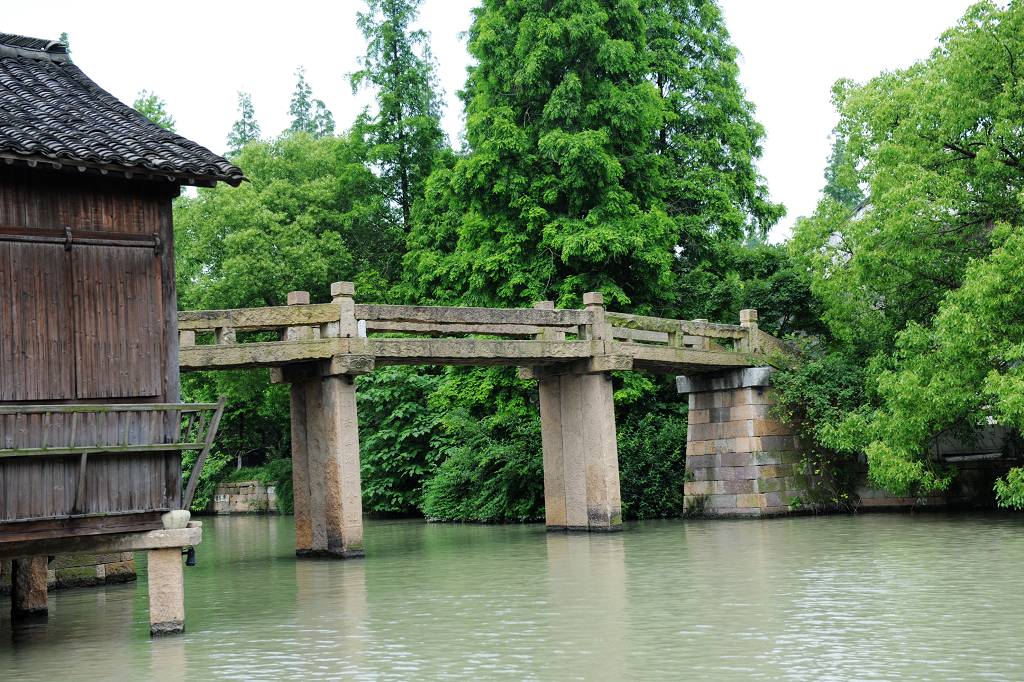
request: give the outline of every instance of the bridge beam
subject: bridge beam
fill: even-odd
[[[690,514],[717,517],[763,517],[791,512],[789,501],[799,493],[796,466],[799,459],[799,445],[794,429],[771,416],[773,401],[770,390],[772,369],[768,367],[756,367],[677,378],[677,389],[688,396],[689,406],[686,467],[689,474],[684,485],[684,501]]]

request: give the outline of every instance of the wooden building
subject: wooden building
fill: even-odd
[[[203,445],[211,431],[215,405],[179,405],[178,348],[171,201],[184,185],[211,186],[221,180],[236,186],[244,179],[240,170],[212,152],[156,125],[100,88],[72,63],[63,44],[0,33],[0,555],[26,554],[35,545],[51,554],[65,541],[142,532],[163,529],[162,514],[182,507],[181,452]]]

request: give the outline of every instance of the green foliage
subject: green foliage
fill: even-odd
[[[239,117],[233,125],[227,139],[228,155],[237,156],[245,145],[260,139],[260,127],[256,117],[250,93],[238,92],[238,99]]]
[[[994,418],[1000,423],[1018,429],[1024,427],[1024,300],[1024,232],[1004,226],[994,232],[995,249],[985,258],[970,263],[962,287],[946,296],[930,326],[911,324],[897,336],[895,354],[885,363],[876,363],[873,376],[881,404],[848,427],[864,438],[873,481],[895,492],[942,490],[950,481],[949,473],[934,467],[926,455],[931,438],[942,433],[969,434]],[[1002,484],[1000,499],[1014,500],[1012,491],[1015,475]]]
[[[855,161],[847,151],[845,138],[838,138],[834,141],[832,151],[825,172],[826,185],[823,190],[823,194],[849,210],[853,211],[860,207],[865,201],[866,197],[860,186]]]
[[[175,132],[175,119],[166,111],[166,102],[154,93],[147,90],[141,90],[138,94],[132,106],[135,110],[160,127],[171,132]]]
[[[373,115],[366,111],[356,120],[355,131],[366,139],[373,164],[379,169],[389,204],[397,210],[395,220],[407,233],[410,228],[413,202],[423,195],[425,183],[445,145],[445,136],[440,124],[441,96],[426,31],[410,29],[417,16],[421,0],[367,0],[367,11],[358,13],[357,23],[368,43],[366,55],[361,61],[362,69],[352,74],[350,80],[354,92],[366,84],[376,89],[377,112]]]
[[[662,518],[681,517],[684,513],[683,490],[687,435],[687,419],[681,400],[676,411],[665,412],[645,410],[635,412],[618,424],[618,448],[621,498],[623,518],[631,519]]]
[[[175,204],[175,227],[179,300],[184,308],[211,308],[284,305],[288,290],[307,290],[317,300],[326,300],[328,282],[356,279],[362,300],[379,300],[386,293],[364,284],[378,281],[378,272],[386,281],[395,274],[401,234],[389,232],[385,205],[379,191],[379,181],[365,164],[366,148],[357,139],[344,137],[314,138],[301,132],[270,142],[252,142],[235,159],[250,181],[237,188],[225,187],[201,190],[196,198],[182,197]]]
[[[507,370],[488,369],[473,371],[449,370],[446,383],[431,398],[431,404],[443,416],[435,443],[442,461],[435,474],[424,486],[422,507],[424,515],[431,519],[494,522],[537,520],[543,518],[543,476],[539,414],[536,406],[528,403],[522,390],[514,390],[512,375]],[[498,400],[492,403],[489,398],[498,394]]]
[[[845,156],[845,172],[856,172],[856,184],[868,188],[869,206],[851,218],[849,207],[827,196],[813,218],[800,222],[794,232],[794,251],[814,274],[814,291],[825,304],[827,320],[838,339],[874,349],[890,350],[897,332],[913,321],[927,322],[947,292],[960,286],[969,260],[985,256],[991,248],[988,237],[995,222],[1021,225],[1022,207],[1018,196],[1024,184],[1020,158],[1024,151],[1024,133],[1018,124],[1024,115],[1024,95],[1014,70],[1024,57],[1024,6],[1014,2],[1003,10],[988,1],[974,5],[955,28],[946,31],[932,57],[905,70],[887,72],[860,86],[843,80],[835,85],[834,98],[841,115],[836,134]]]
[[[860,404],[844,405],[845,414],[827,419],[828,429],[816,429],[822,442],[839,451],[866,454],[871,480],[897,494],[922,494],[946,488],[953,472],[929,455],[935,438],[943,433],[966,437],[992,420],[1018,429],[1022,422],[1020,361],[1023,336],[1021,303],[1021,230],[1024,225],[1024,176],[1022,172],[1024,96],[1016,70],[1024,58],[1024,5],[1013,3],[1004,8],[985,1],[971,7],[958,24],[945,33],[930,58],[907,69],[885,73],[861,86],[841,80],[833,90],[840,117],[826,195],[814,216],[797,223],[791,252],[808,274],[839,352],[869,367]],[[1016,504],[1017,473],[997,485],[1001,503]],[[853,207],[853,189],[868,191],[868,200],[859,208]]]
[[[441,417],[429,404],[429,397],[438,387],[443,378],[438,372],[427,367],[383,367],[358,379],[362,486],[364,508],[369,511],[391,513],[419,513],[421,504],[423,483],[434,473],[441,455],[433,446],[432,440],[439,428]]]
[[[1016,509],[1024,509],[1024,468],[1018,468],[1011,469],[1004,479],[997,480],[995,486],[996,499],[1000,506]]]
[[[744,242],[732,241],[721,242],[708,249],[706,258],[686,274],[679,286],[680,313],[683,317],[736,322],[740,310],[748,308],[758,309],[761,329],[781,337],[798,331],[805,334],[825,332],[820,320],[820,308],[811,291],[806,274],[798,268],[785,245],[773,245],[754,240]]]
[[[655,148],[659,161],[655,187],[676,227],[675,243],[684,248],[685,260],[698,257],[717,240],[735,240],[746,235],[763,237],[785,212],[781,205],[769,202],[767,188],[754,163],[760,154],[764,129],[754,118],[754,107],[746,98],[738,80],[737,49],[731,43],[718,3],[708,0],[642,0],[639,4],[646,23],[649,79],[655,83],[665,112],[656,132]]]
[[[865,374],[859,359],[830,349],[822,344],[804,343],[799,361],[774,373],[772,380],[775,401],[775,416],[797,428],[801,445],[801,469],[804,492],[801,502],[814,508],[853,509],[857,501],[855,491],[858,474],[857,458],[850,454],[851,449],[838,434],[846,418],[864,403]]]
[[[335,124],[333,116],[323,101],[312,97],[312,89],[306,80],[304,67],[299,67],[296,72],[296,86],[290,102],[289,111],[291,122],[288,131],[294,133],[305,133],[315,138],[335,135]]]

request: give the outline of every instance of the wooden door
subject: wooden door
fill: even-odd
[[[161,396],[164,344],[160,259],[151,248],[111,246],[75,245],[72,252],[74,329],[77,399],[126,398]]]
[[[69,400],[76,397],[70,277],[70,257],[61,244],[8,241],[0,240],[0,402],[21,401]]]

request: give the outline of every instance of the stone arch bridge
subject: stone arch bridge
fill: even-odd
[[[178,314],[180,371],[217,370],[270,367],[273,382],[290,384],[296,551],[300,555],[359,556],[363,550],[358,425],[354,377],[385,365],[518,365],[522,376],[539,381],[546,519],[548,529],[611,531],[621,529],[618,459],[610,371],[634,370],[679,375],[680,390],[690,393],[690,425],[687,449],[690,475],[685,492],[690,503],[720,515],[761,515],[785,510],[782,494],[789,479],[777,470],[795,446],[790,433],[769,418],[765,390],[769,357],[786,351],[780,341],[758,329],[756,310],[742,310],[739,325],[638,316],[606,311],[600,293],[584,294],[584,309],[555,309],[551,301],[536,303],[532,309],[507,309],[356,304],[351,282],[332,284],[332,303],[311,304],[308,292],[290,292],[287,306],[229,310],[184,311]],[[244,341],[248,332],[277,332],[278,341]],[[763,446],[772,438],[779,440],[768,449]]]

